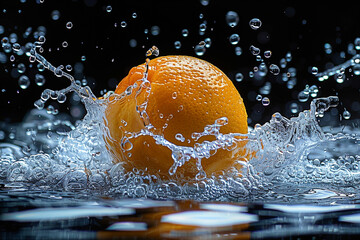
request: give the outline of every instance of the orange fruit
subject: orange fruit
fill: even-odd
[[[129,87],[135,83],[140,84],[145,72],[146,65],[144,64],[132,68],[129,73],[118,85],[115,91],[116,94],[122,94],[127,91],[129,96],[123,98],[111,96],[105,114],[105,121],[107,128],[106,144],[108,149],[116,161],[122,161],[125,169],[130,171],[134,168],[145,170],[151,174],[157,174],[164,178],[170,178],[169,169],[174,163],[171,150],[167,147],[156,144],[154,139],[150,136],[138,136],[134,138],[129,138],[130,143],[122,141],[123,137],[131,136],[131,132],[138,132],[144,128],[144,122],[135,106],[147,101],[146,112],[155,132],[176,145],[192,147],[197,143],[216,140],[215,136],[203,136],[197,140],[192,138],[192,132],[203,132],[205,126],[212,124],[219,118],[227,117],[229,123],[220,128],[220,133],[224,134],[231,133],[237,133],[246,134],[248,130],[246,110],[242,98],[230,79],[219,69],[213,65],[203,60],[187,56],[162,56],[148,62],[148,73],[147,78],[151,86],[151,90],[147,98],[145,94],[137,94],[135,90],[129,92]],[[218,149],[211,157],[202,159],[202,166],[207,176],[211,176],[212,173],[230,169],[241,155],[245,155],[244,146],[247,141],[239,141],[235,150]],[[176,170],[183,177],[193,178],[198,172],[195,159],[191,159]],[[181,137],[174,137],[180,133]]]

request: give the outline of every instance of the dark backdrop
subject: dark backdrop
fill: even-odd
[[[353,118],[357,118],[359,109],[359,77],[346,72],[347,78],[343,84],[339,84],[332,78],[324,82],[319,82],[308,70],[315,65],[322,71],[332,63],[339,64],[352,56],[347,53],[348,44],[353,42],[356,37],[360,37],[360,22],[358,18],[358,5],[354,2],[344,2],[315,1],[305,4],[301,1],[240,1],[210,0],[207,5],[198,0],[190,1],[179,0],[165,1],[135,1],[66,0],[62,1],[44,0],[0,0],[0,24],[5,28],[0,39],[14,32],[18,34],[18,43],[34,42],[33,38],[24,39],[22,35],[28,27],[32,27],[34,32],[38,26],[46,26],[46,41],[43,55],[56,66],[70,64],[74,67],[76,63],[82,63],[83,70],[75,76],[81,80],[84,76],[95,94],[99,95],[103,89],[114,90],[115,86],[133,66],[144,63],[146,50],[155,44],[160,50],[160,55],[178,54],[196,56],[193,47],[206,38],[211,38],[212,45],[201,58],[211,62],[222,70],[233,80],[236,73],[240,72],[245,76],[241,83],[233,82],[244,99],[252,125],[256,122],[264,123],[277,111],[287,116],[291,116],[290,103],[298,103],[302,109],[307,109],[310,102],[300,103],[297,99],[298,92],[304,89],[306,84],[312,85],[316,84],[319,88],[319,96],[339,95],[341,104],[337,110],[341,113],[346,107],[351,113]],[[39,88],[32,79],[37,72],[36,65],[31,67],[27,57],[17,55],[14,62],[0,63],[0,87],[1,121],[17,122],[21,120],[45,88],[60,89],[68,85],[66,78],[58,78],[46,71],[42,73],[46,79],[46,84]],[[290,51],[292,59],[277,77],[271,74],[260,80],[255,80],[249,77],[249,71],[259,64],[249,50],[250,44],[260,48],[262,57],[265,50],[272,50],[272,57],[264,60],[267,65],[276,64]],[[22,61],[27,67],[25,74],[30,77],[31,85],[24,90],[18,87],[18,75],[13,68]],[[289,66],[297,69],[297,85],[290,91],[281,79],[281,74],[288,71]],[[271,92],[267,95],[271,102],[269,106],[263,106],[255,98],[266,81],[271,83]],[[233,29],[226,24],[225,15],[230,10],[238,12],[240,22]],[[253,30],[249,27],[249,20],[255,17],[262,21],[261,29]],[[229,36],[234,33],[240,34],[240,41],[236,46],[229,44]],[[69,101],[59,106],[52,104],[63,112],[70,112]],[[207,28],[204,35],[199,35],[199,25],[206,21]],[[324,43],[332,44],[332,54],[325,54]],[[57,9],[60,13],[59,20],[52,20],[51,13]],[[157,26],[161,29],[158,35],[151,34],[151,26]],[[237,56],[234,50],[237,45],[243,49],[242,55]],[[189,36],[185,38],[180,32],[185,28],[189,30]],[[175,49],[174,41],[181,41],[181,49]],[[137,43],[135,47],[131,47],[129,43],[130,39],[135,39]],[[65,24],[70,21],[74,24],[72,29],[67,29]],[[341,51],[345,52],[346,59],[338,57]],[[68,48],[61,47],[64,41],[68,42]],[[106,6],[112,6],[111,12],[107,12]],[[122,20],[126,22],[126,27],[121,27]],[[7,59],[14,53],[6,53]],[[86,60],[81,62],[81,56],[85,56]],[[132,13],[136,13],[137,17],[133,18]]]

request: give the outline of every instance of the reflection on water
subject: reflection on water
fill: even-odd
[[[161,201],[146,199],[122,199],[118,200],[106,197],[94,196],[90,197],[81,193],[49,192],[25,191],[21,189],[15,190],[2,190],[0,195],[1,213],[0,221],[1,239],[112,239],[116,238],[127,239],[207,239],[211,238],[222,239],[272,239],[298,237],[305,239],[317,236],[321,239],[331,237],[353,237],[360,236],[360,208],[358,204],[323,204],[310,206],[306,204],[281,204],[275,199],[267,203],[236,203],[202,202],[189,200],[175,201]]]

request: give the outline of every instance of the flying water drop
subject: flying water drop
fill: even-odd
[[[239,17],[237,13],[238,12],[230,11],[228,12],[227,12],[226,16],[226,20],[227,24],[231,27],[235,27],[238,23],[239,21]]]
[[[240,39],[239,35],[237,34],[232,34],[229,38],[230,43],[233,45],[239,44],[238,43]]]
[[[18,85],[19,83],[20,88],[25,89],[27,89],[28,88],[30,84],[30,80],[29,79],[26,75],[22,75],[22,77],[21,75],[18,81]]]
[[[256,30],[260,28],[262,24],[261,20],[257,18],[252,18],[254,19],[251,19],[249,23],[250,27],[254,30]]]

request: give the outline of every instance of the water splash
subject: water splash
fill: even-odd
[[[68,73],[63,70],[64,66],[54,67],[39,52],[46,38],[39,38],[30,50],[30,61],[37,61],[45,68],[53,72],[55,76],[67,78],[71,83],[68,87],[57,91],[45,89],[35,104],[38,109],[31,113],[21,126],[13,132],[12,143],[0,145],[1,154],[0,179],[8,184],[18,183],[41,189],[64,189],[68,191],[95,190],[118,195],[132,197],[171,198],[177,199],[194,198],[206,200],[227,200],[248,197],[255,191],[259,192],[268,190],[274,181],[299,183],[309,181],[324,183],[334,181],[340,185],[359,176],[357,164],[360,158],[356,154],[353,158],[344,156],[327,160],[314,159],[310,157],[314,152],[323,157],[318,149],[322,145],[344,140],[357,141],[357,137],[340,135],[325,134],[317,122],[317,117],[322,117],[329,108],[337,106],[338,98],[332,97],[315,99],[311,104],[311,109],[300,113],[298,117],[287,119],[276,112],[270,121],[262,126],[258,125],[246,135],[236,133],[222,134],[220,128],[228,123],[226,117],[217,119],[213,124],[204,127],[204,131],[191,134],[194,140],[207,135],[215,136],[216,140],[198,143],[192,147],[180,146],[169,141],[162,136],[154,132],[146,110],[146,101],[137,102],[143,96],[148,96],[152,88],[147,80],[147,66],[143,78],[136,82],[120,95],[108,91],[102,98],[97,98],[88,86],[83,87]],[[109,101],[122,99],[124,98],[135,98],[137,111],[144,123],[145,128],[138,132],[126,134],[122,141],[122,146],[125,151],[132,148],[131,140],[140,136],[151,136],[156,143],[171,150],[173,163],[168,173],[174,176],[178,168],[185,165],[189,161],[196,161],[197,170],[196,181],[185,182],[180,179],[162,180],[158,175],[150,175],[140,168],[126,173],[121,163],[114,164],[102,136],[108,134],[104,122],[104,112]],[[248,151],[254,153],[251,159],[238,158],[233,169],[208,177],[202,169],[201,162],[215,153],[219,149],[234,151],[246,137]],[[62,103],[71,91],[78,94],[88,113],[76,127],[68,121],[46,113],[44,107],[47,100],[52,99]],[[146,53],[146,57],[157,56],[160,51],[154,46]],[[312,173],[324,171],[327,178],[314,177]],[[336,175],[330,173],[332,168],[339,169]],[[341,161],[345,161],[352,165],[340,165]],[[343,182],[340,176],[349,176]],[[323,162],[325,167],[315,168]],[[24,139],[20,145],[19,139]],[[254,47],[253,51],[260,51]],[[288,55],[287,61],[291,60]]]

